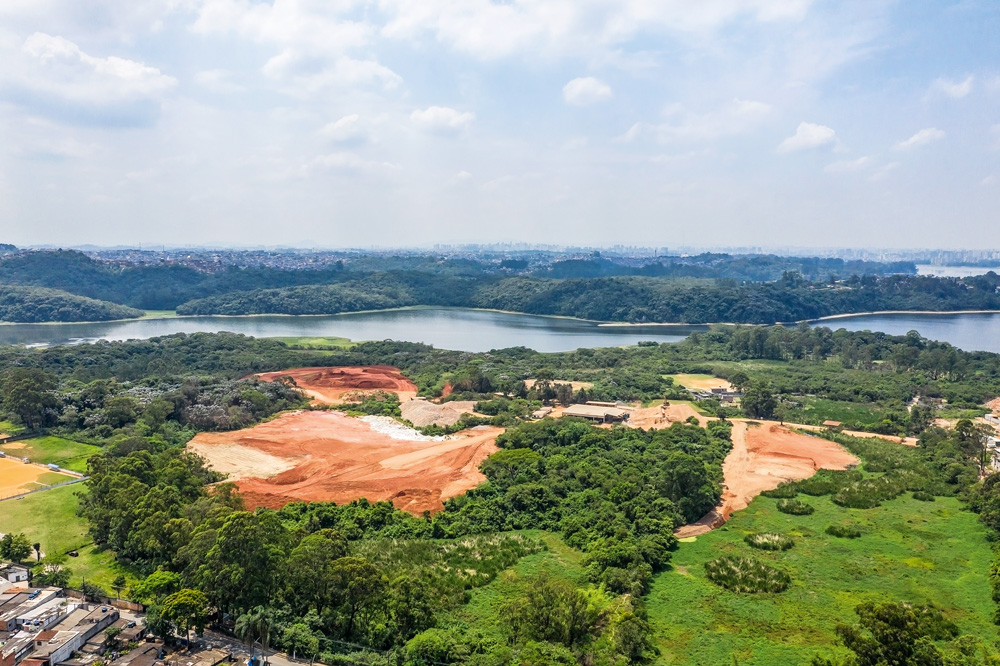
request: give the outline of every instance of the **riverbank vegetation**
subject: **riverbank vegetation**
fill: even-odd
[[[18,323],[93,321],[106,321],[138,317],[143,314],[140,310],[111,302],[98,300],[55,289],[2,285],[0,289],[0,321]]]

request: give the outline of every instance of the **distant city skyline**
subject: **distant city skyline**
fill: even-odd
[[[515,243],[579,247],[868,249],[1000,248],[1000,4],[986,0],[901,3],[888,0],[709,0],[705,2],[577,0],[420,0],[151,0],[141,3],[10,0],[0,6],[0,241],[17,245],[383,247]]]

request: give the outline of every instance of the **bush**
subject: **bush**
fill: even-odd
[[[919,491],[915,491],[912,495],[915,500],[927,502],[931,502],[935,501],[935,496],[927,492]]]
[[[811,515],[815,510],[812,506],[804,503],[796,499],[785,499],[777,501],[777,509],[784,513],[794,515]]]
[[[775,489],[763,491],[761,494],[766,497],[778,499],[790,499],[796,497],[798,493],[798,486],[794,483],[786,483],[781,484]]]
[[[760,533],[756,534],[749,534],[743,540],[750,546],[761,550],[778,551],[783,551],[792,548],[794,544],[793,540],[784,536],[772,533]]]
[[[881,477],[867,478],[851,484],[843,488],[833,496],[833,502],[844,507],[862,509],[874,508],[880,506],[882,501],[892,499],[903,493],[911,479],[904,475],[887,475]]]
[[[776,593],[784,591],[789,585],[791,579],[787,573],[771,567],[753,558],[743,557],[724,556],[705,564],[707,577],[714,583],[731,591],[739,593]]]
[[[829,535],[840,538],[846,538],[850,539],[859,538],[861,534],[860,530],[852,526],[831,525],[826,528],[825,532]]]

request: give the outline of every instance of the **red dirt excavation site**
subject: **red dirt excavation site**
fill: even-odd
[[[371,501],[392,500],[396,507],[415,514],[443,509],[443,500],[459,495],[485,481],[478,469],[481,462],[496,450],[495,439],[504,429],[482,426],[460,432],[448,437],[425,437],[386,417],[353,418],[336,411],[299,411],[241,431],[199,434],[189,444],[188,449],[206,458],[210,467],[228,475],[238,486],[249,509],[261,506],[278,508],[292,501],[333,501],[340,504],[364,497]],[[260,375],[265,380],[289,376],[318,402],[341,401],[343,395],[357,391],[393,391],[404,400],[416,393],[416,387],[392,367],[363,368],[307,368]]]

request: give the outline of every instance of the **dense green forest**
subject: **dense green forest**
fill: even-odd
[[[46,322],[101,321],[138,317],[143,314],[140,310],[114,303],[97,300],[55,289],[17,286],[0,286],[0,321],[25,323]]]
[[[912,276],[911,266],[764,256],[701,255],[693,258],[667,257],[648,264],[630,265],[601,258],[557,261],[541,267],[527,265],[432,256],[362,256],[314,270],[224,267],[210,272],[177,265],[122,266],[99,262],[75,251],[16,253],[0,258],[0,284],[59,289],[81,296],[143,309],[175,309],[182,314],[326,314],[419,305],[490,308],[535,314],[558,315],[606,321],[702,323],[719,322],[766,324],[877,310],[923,310],[1000,309],[1000,278],[995,274],[960,279]],[[65,320],[73,313],[68,307],[51,313],[52,320]],[[37,318],[49,313],[48,309],[30,313]],[[135,316],[122,310],[118,316]]]
[[[774,283],[738,283],[734,281],[621,277],[564,280],[520,277],[497,279],[398,273],[383,273],[330,285],[316,285],[229,293],[189,302],[177,308],[180,314],[329,314],[367,309],[421,305],[475,307],[545,315],[570,316],[594,320],[638,323],[651,322],[705,323],[718,322],[765,324],[812,319],[837,314],[885,310],[927,310],[1000,309],[999,278],[996,274],[962,279],[903,276],[853,278],[842,284],[809,283],[792,274]]]
[[[823,419],[825,410],[863,405],[872,419],[856,426],[897,433],[921,433],[922,446],[901,463],[878,460],[869,443],[867,471],[888,479],[876,482],[849,475],[822,491],[852,503],[886,501],[903,490],[968,498],[987,524],[997,526],[998,482],[977,483],[973,431],[934,429],[930,416],[948,408],[975,411],[985,399],[1000,394],[1000,365],[995,354],[971,354],[919,337],[807,328],[718,326],[680,343],[541,354],[521,347],[470,355],[412,343],[374,342],[337,350],[310,350],[233,334],[176,335],[147,340],[37,349],[0,347],[0,408],[23,426],[102,446],[88,464],[89,481],[80,506],[95,544],[110,551],[133,579],[129,595],[149,603],[151,627],[162,635],[190,624],[178,607],[209,608],[193,625],[211,622],[238,635],[332,664],[627,664],[656,660],[656,642],[646,596],[678,547],[673,528],[699,518],[720,499],[722,461],[729,450],[729,424],[722,419],[703,428],[682,422],[654,432],[628,428],[600,429],[572,420],[519,423],[520,406],[558,398],[560,382],[592,381],[588,395],[598,399],[645,401],[687,397],[668,377],[675,372],[712,372],[775,398],[770,410],[799,409],[805,417]],[[251,373],[305,365],[395,364],[417,383],[423,395],[439,395],[447,381],[458,398],[479,400],[484,410],[510,419],[498,452],[481,466],[488,483],[449,501],[437,515],[414,517],[385,503],[292,503],[280,510],[245,511],[233,486],[222,482],[182,446],[198,431],[239,428],[305,403],[294,386],[243,379]],[[42,582],[65,583],[74,564],[55,554],[35,566]],[[726,415],[726,408],[706,400],[699,408]],[[925,408],[906,409],[916,396],[930,401]]]

